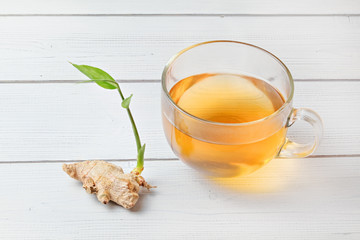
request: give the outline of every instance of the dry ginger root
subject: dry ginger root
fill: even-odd
[[[146,183],[143,177],[133,172],[131,173],[124,173],[122,168],[113,164],[104,161],[97,160],[93,161],[87,161],[71,164],[64,164],[63,169],[69,176],[83,183],[83,187],[87,192],[91,194],[95,193],[99,201],[106,205],[110,200],[128,209],[134,207],[139,198],[139,194],[140,186],[150,189],[152,186]]]

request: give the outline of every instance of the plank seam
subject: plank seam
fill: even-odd
[[[126,158],[124,159],[94,159],[74,160],[42,160],[22,161],[4,161],[0,162],[0,164],[14,164],[33,163],[60,163],[75,162],[79,162],[87,160],[101,160],[115,162],[136,161],[136,159],[134,158]],[[301,158],[299,159],[326,158],[343,158],[360,157],[360,154],[339,154],[337,155],[312,155],[305,158]],[[144,160],[147,162],[156,161],[179,161],[179,159],[177,158],[148,158]]]
[[[37,84],[42,83],[46,84],[57,83],[80,83],[84,81],[85,80],[0,80],[0,84]],[[115,80],[119,83],[156,83],[161,82],[161,80],[149,79],[148,80],[144,79],[135,79],[133,80]]]
[[[356,16],[354,17],[360,16],[360,13],[352,14],[348,14],[344,13],[340,14],[295,14],[297,13],[291,14],[255,14],[257,13],[251,14],[252,13],[246,14],[241,14],[217,13],[213,14],[209,13],[175,13],[171,14],[161,13],[151,13],[147,14],[139,13],[130,13],[108,14],[103,14],[98,14],[0,14],[0,17],[222,17],[220,18],[227,17],[337,17],[335,16],[345,17]]]
[[[77,162],[81,162],[87,160],[101,160],[115,162],[135,161],[137,161],[137,159],[133,158],[129,158],[127,159],[92,159],[74,160],[41,160],[23,161],[4,161],[0,162],[0,164],[13,164],[34,163],[60,163]],[[177,161],[180,159],[176,158],[149,158],[144,160],[147,162],[156,161]]]
[[[85,80],[0,80],[0,84],[37,84],[41,83],[41,84],[62,83],[79,83]],[[360,79],[294,79],[295,82],[356,82],[360,81]],[[133,80],[115,80],[119,83],[159,83],[162,81],[158,79],[135,79]]]

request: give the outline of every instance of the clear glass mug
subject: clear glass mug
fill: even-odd
[[[209,41],[190,46],[172,57],[166,65],[162,75],[162,91],[161,95],[163,128],[167,139],[173,151],[182,161],[194,168],[208,175],[223,177],[230,177],[246,175],[260,168],[274,158],[296,158],[308,156],[318,147],[322,134],[323,129],[321,119],[317,113],[309,109],[301,108],[293,108],[294,83],[290,72],[283,62],[271,53],[259,47],[245,43],[233,41]],[[285,102],[278,110],[265,118],[250,122],[240,123],[224,123],[208,121],[189,114],[178,106],[169,95],[171,88],[179,81],[184,78],[203,73],[219,73],[240,74],[254,76],[267,82],[281,93]],[[314,131],[314,141],[307,144],[296,143],[286,138],[287,130],[296,120],[302,120],[310,124]]]

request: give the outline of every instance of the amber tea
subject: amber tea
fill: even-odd
[[[284,99],[280,93],[268,83],[258,78],[243,75],[221,74],[201,74],[186,78],[176,83],[169,92],[170,97],[182,110],[200,119],[218,123],[234,124],[251,122],[265,118],[277,111],[284,103]],[[279,128],[271,135],[254,140],[254,135],[261,133],[263,129],[253,129],[252,134],[244,136],[240,134],[238,138],[226,139],[226,134],[219,134],[215,131],[207,131],[199,126],[191,126],[193,122],[182,119],[176,122],[177,128],[163,115],[165,133],[174,152],[189,165],[206,171],[212,175],[231,176],[243,175],[250,173],[259,168],[276,156],[284,143],[286,132],[286,127]],[[199,140],[192,136],[192,131],[202,131],[208,135]],[[267,128],[274,127],[268,124]],[[213,139],[208,141],[202,139]]]

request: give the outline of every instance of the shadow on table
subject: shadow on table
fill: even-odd
[[[247,176],[231,178],[209,178],[213,184],[229,190],[234,191],[249,193],[257,193],[276,192],[281,191],[288,187],[291,187],[291,183],[299,177],[301,171],[299,161],[292,159],[274,159],[268,164],[259,170]]]
[[[146,199],[153,196],[151,195],[156,195],[156,191],[155,193],[154,189],[150,189],[150,191],[146,189],[142,188],[139,193],[140,196],[135,206],[129,210],[132,212],[137,212],[142,210],[144,202],[146,204],[147,201],[150,201]]]

